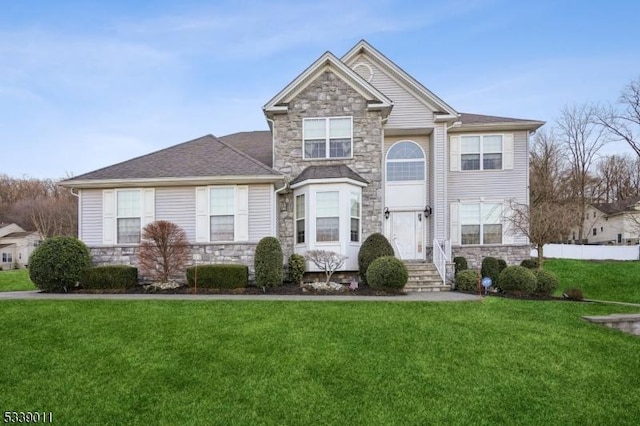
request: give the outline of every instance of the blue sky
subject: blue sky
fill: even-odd
[[[377,0],[359,1],[180,1],[30,1],[0,0],[0,172],[16,177],[57,178],[76,175],[210,133],[220,136],[238,131],[268,129],[260,108],[327,49],[340,56],[363,38],[459,111],[554,121],[563,105],[587,102],[616,102],[622,88],[640,75],[640,1],[420,1],[410,2]],[[620,144],[609,147],[610,152],[628,150]]]

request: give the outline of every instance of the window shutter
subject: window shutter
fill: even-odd
[[[209,239],[209,225],[208,214],[209,210],[208,208],[209,200],[207,187],[196,187],[195,191],[196,201],[196,242],[207,242]]]
[[[459,212],[459,202],[454,202],[450,204],[450,235],[451,245],[460,245]]]
[[[103,234],[102,236],[103,244],[107,245],[111,245],[115,243],[115,190],[103,190],[103,230],[102,228]]]
[[[503,169],[510,170],[514,168],[514,133],[503,134]]]
[[[142,199],[141,226],[143,228],[147,225],[155,220],[155,189],[151,188],[141,190]]]
[[[450,167],[450,171],[460,171],[460,136],[450,136],[450,158],[449,163]]]
[[[502,222],[503,244],[514,244],[514,233],[509,221],[507,218],[510,218],[512,214],[509,201],[507,200],[503,203]]]
[[[249,186],[236,186],[236,198],[235,227],[235,241],[249,241],[249,235],[248,212],[249,207],[248,205],[249,201],[248,198]]]

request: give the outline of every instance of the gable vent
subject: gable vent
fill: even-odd
[[[358,63],[354,65],[353,70],[364,79],[368,82],[371,82],[373,75],[373,71],[370,65],[369,65],[365,63]]]

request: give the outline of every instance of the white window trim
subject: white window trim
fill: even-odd
[[[487,199],[483,200],[471,201],[467,200],[450,203],[450,221],[452,245],[467,247],[488,246],[499,246],[511,244],[512,242],[508,236],[510,231],[508,228],[508,223],[504,220],[504,216],[508,214],[506,202],[502,200]],[[462,244],[462,236],[461,207],[464,205],[480,205],[480,244]],[[496,204],[501,206],[500,219],[500,224],[502,227],[501,243],[484,244],[482,213],[485,204]]]
[[[356,192],[352,191],[350,195],[349,202],[349,243],[353,245],[360,245],[362,241],[362,198],[361,191]],[[351,220],[355,218],[358,220],[358,237],[357,241],[351,241]],[[351,201],[354,196],[357,197],[359,214],[358,217],[351,215]]]
[[[302,192],[297,194],[293,196],[294,202],[294,244],[302,246],[308,242],[309,234],[307,229],[308,227],[308,216],[309,218],[308,209],[308,197],[307,192]],[[304,242],[298,242],[298,226],[299,220],[304,220]],[[298,216],[297,205],[297,201],[298,197],[303,197],[303,203],[304,207],[305,215],[301,217]]]
[[[427,162],[426,153],[422,146],[418,143],[412,140],[399,140],[393,143],[393,144],[387,151],[385,158],[385,163],[384,167],[385,179],[387,183],[394,185],[394,184],[413,183],[421,182],[422,183],[426,182],[427,172]],[[388,164],[391,162],[395,163],[408,162],[417,162],[422,160],[423,164],[423,178],[418,180],[392,180],[394,181],[388,179]],[[394,147],[398,144],[405,142],[411,143],[415,145],[419,148],[422,153],[422,158],[408,159],[388,159],[389,155]]]
[[[331,117],[313,117],[303,118],[302,141],[302,152],[303,160],[332,160],[349,159],[353,158],[354,143],[353,136],[353,116],[333,116]],[[348,119],[350,120],[350,139],[351,143],[350,156],[344,157],[330,157],[330,128],[329,124],[332,119]],[[307,158],[305,154],[305,130],[306,126],[305,123],[311,120],[325,120],[325,157]]]
[[[102,231],[103,245],[110,245],[133,246],[139,245],[139,243],[122,243],[118,242],[117,226],[118,214],[117,201],[119,192],[126,191],[139,191],[140,195],[140,234],[145,226],[155,220],[155,188],[116,188],[114,189],[103,190],[102,199],[102,219],[103,227]]]
[[[450,135],[450,171],[454,171],[467,173],[480,172],[495,172],[503,170],[514,170],[514,133],[469,133]],[[461,142],[463,137],[480,137],[480,160],[479,169],[465,170],[462,169],[462,155]],[[484,137],[489,137],[492,136],[501,136],[502,140],[501,144],[502,166],[500,169],[484,169]],[[498,152],[486,152],[489,154]]]
[[[212,185],[204,187],[195,187],[196,199],[196,242],[201,243],[219,243],[223,244],[245,242],[249,242],[248,205],[248,201],[249,185]],[[211,189],[228,189],[230,188],[234,189],[234,239],[227,241],[218,240],[214,241],[210,240],[211,232],[210,226],[211,210]]]

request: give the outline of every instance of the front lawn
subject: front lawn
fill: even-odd
[[[29,278],[29,271],[26,269],[18,269],[14,270],[0,271],[0,292],[35,290],[36,288]]]
[[[560,280],[560,286],[556,294],[560,295],[569,288],[578,288],[582,289],[586,298],[592,299],[640,303],[640,261],[600,261],[557,259],[545,259],[544,264],[544,269],[554,272]]]
[[[632,311],[628,308],[569,302],[539,302],[488,298],[480,302],[450,303],[362,302],[48,301],[0,301],[0,327],[3,331],[0,377],[3,410],[52,412],[56,424],[400,424],[636,424],[640,414],[640,356],[640,339],[583,321],[580,316]]]

